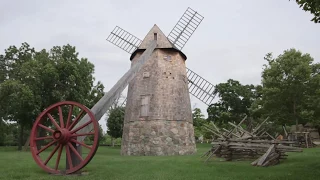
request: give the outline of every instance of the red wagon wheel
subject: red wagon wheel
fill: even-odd
[[[68,101],[64,101],[52,105],[42,112],[37,118],[33,126],[30,139],[30,147],[34,160],[41,168],[50,173],[55,174],[70,174],[78,171],[88,164],[95,154],[98,147],[99,129],[98,121],[95,118],[92,112],[86,107],[76,102]],[[87,114],[89,121],[80,125],[79,122]],[[88,132],[82,132],[84,128],[91,130]],[[79,148],[80,146],[84,148]]]

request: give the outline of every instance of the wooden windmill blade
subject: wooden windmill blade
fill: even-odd
[[[204,103],[209,106],[211,105],[216,95],[215,88],[215,86],[208,81],[206,80],[196,73],[188,68],[187,69],[187,75],[188,81],[189,93]]]
[[[214,91],[215,89],[214,85],[208,81],[203,78],[199,75],[193,71],[191,69],[187,68],[187,77],[188,81],[189,93],[207,105],[211,105],[216,95]],[[142,41],[130,33],[117,26],[116,26],[112,32],[110,34],[107,39],[108,41],[122,49],[130,54],[136,50],[138,48]]]
[[[200,14],[189,7],[188,7],[186,11],[185,12],[171,31],[167,37],[174,45],[174,46],[180,50],[182,50],[182,49],[188,41],[192,35],[198,27],[204,18],[204,17],[200,15]]]
[[[117,46],[127,52],[131,54],[132,53],[138,48],[142,41],[138,38],[128,32],[117,26],[116,26],[112,32],[110,34],[106,40]]]

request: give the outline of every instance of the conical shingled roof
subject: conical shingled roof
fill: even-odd
[[[157,39],[157,46],[156,48],[170,49],[174,49],[179,52],[183,56],[185,60],[187,59],[186,55],[183,53],[168,40],[168,39],[156,24],[155,24],[148,33],[143,40],[138,49],[133,52],[130,58],[131,61],[137,52],[143,50],[145,50],[148,46],[150,42],[151,41],[155,39],[155,35]]]

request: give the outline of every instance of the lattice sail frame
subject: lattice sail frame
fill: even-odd
[[[116,26],[112,32],[110,34],[106,40],[117,46],[127,52],[131,54],[132,53],[139,47],[142,41],[141,40],[130,33],[121,28],[117,26]]]
[[[215,88],[215,86],[209,82],[193,71],[188,68],[187,69],[187,73],[189,92],[191,94],[195,97],[200,100],[204,103],[209,106],[211,105],[216,95]]]
[[[188,8],[174,27],[171,31],[167,37],[176,47],[177,48],[180,50],[183,48],[190,38],[200,24],[204,18],[204,17],[189,7]]]

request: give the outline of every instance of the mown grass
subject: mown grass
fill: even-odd
[[[278,165],[270,167],[255,167],[250,165],[250,161],[225,162],[215,158],[206,164],[200,157],[211,146],[208,144],[197,144],[198,151],[197,154],[188,156],[163,156],[159,157],[143,156],[120,156],[120,148],[100,147],[92,161],[84,168],[90,174],[82,176],[61,176],[49,175],[37,166],[33,160],[30,152],[19,152],[12,148],[0,147],[0,179],[34,179],[44,179],[48,180],[53,179],[93,179],[105,180],[110,179],[115,180],[119,179],[128,180],[134,179],[135,180],[172,180],[179,179],[184,180],[188,179],[197,180],[207,179],[224,180],[235,179],[239,180],[262,179],[282,180],[289,179],[291,180],[296,179],[302,180],[311,179],[319,179],[320,175],[320,148],[304,149],[303,153],[289,153],[289,157]]]

